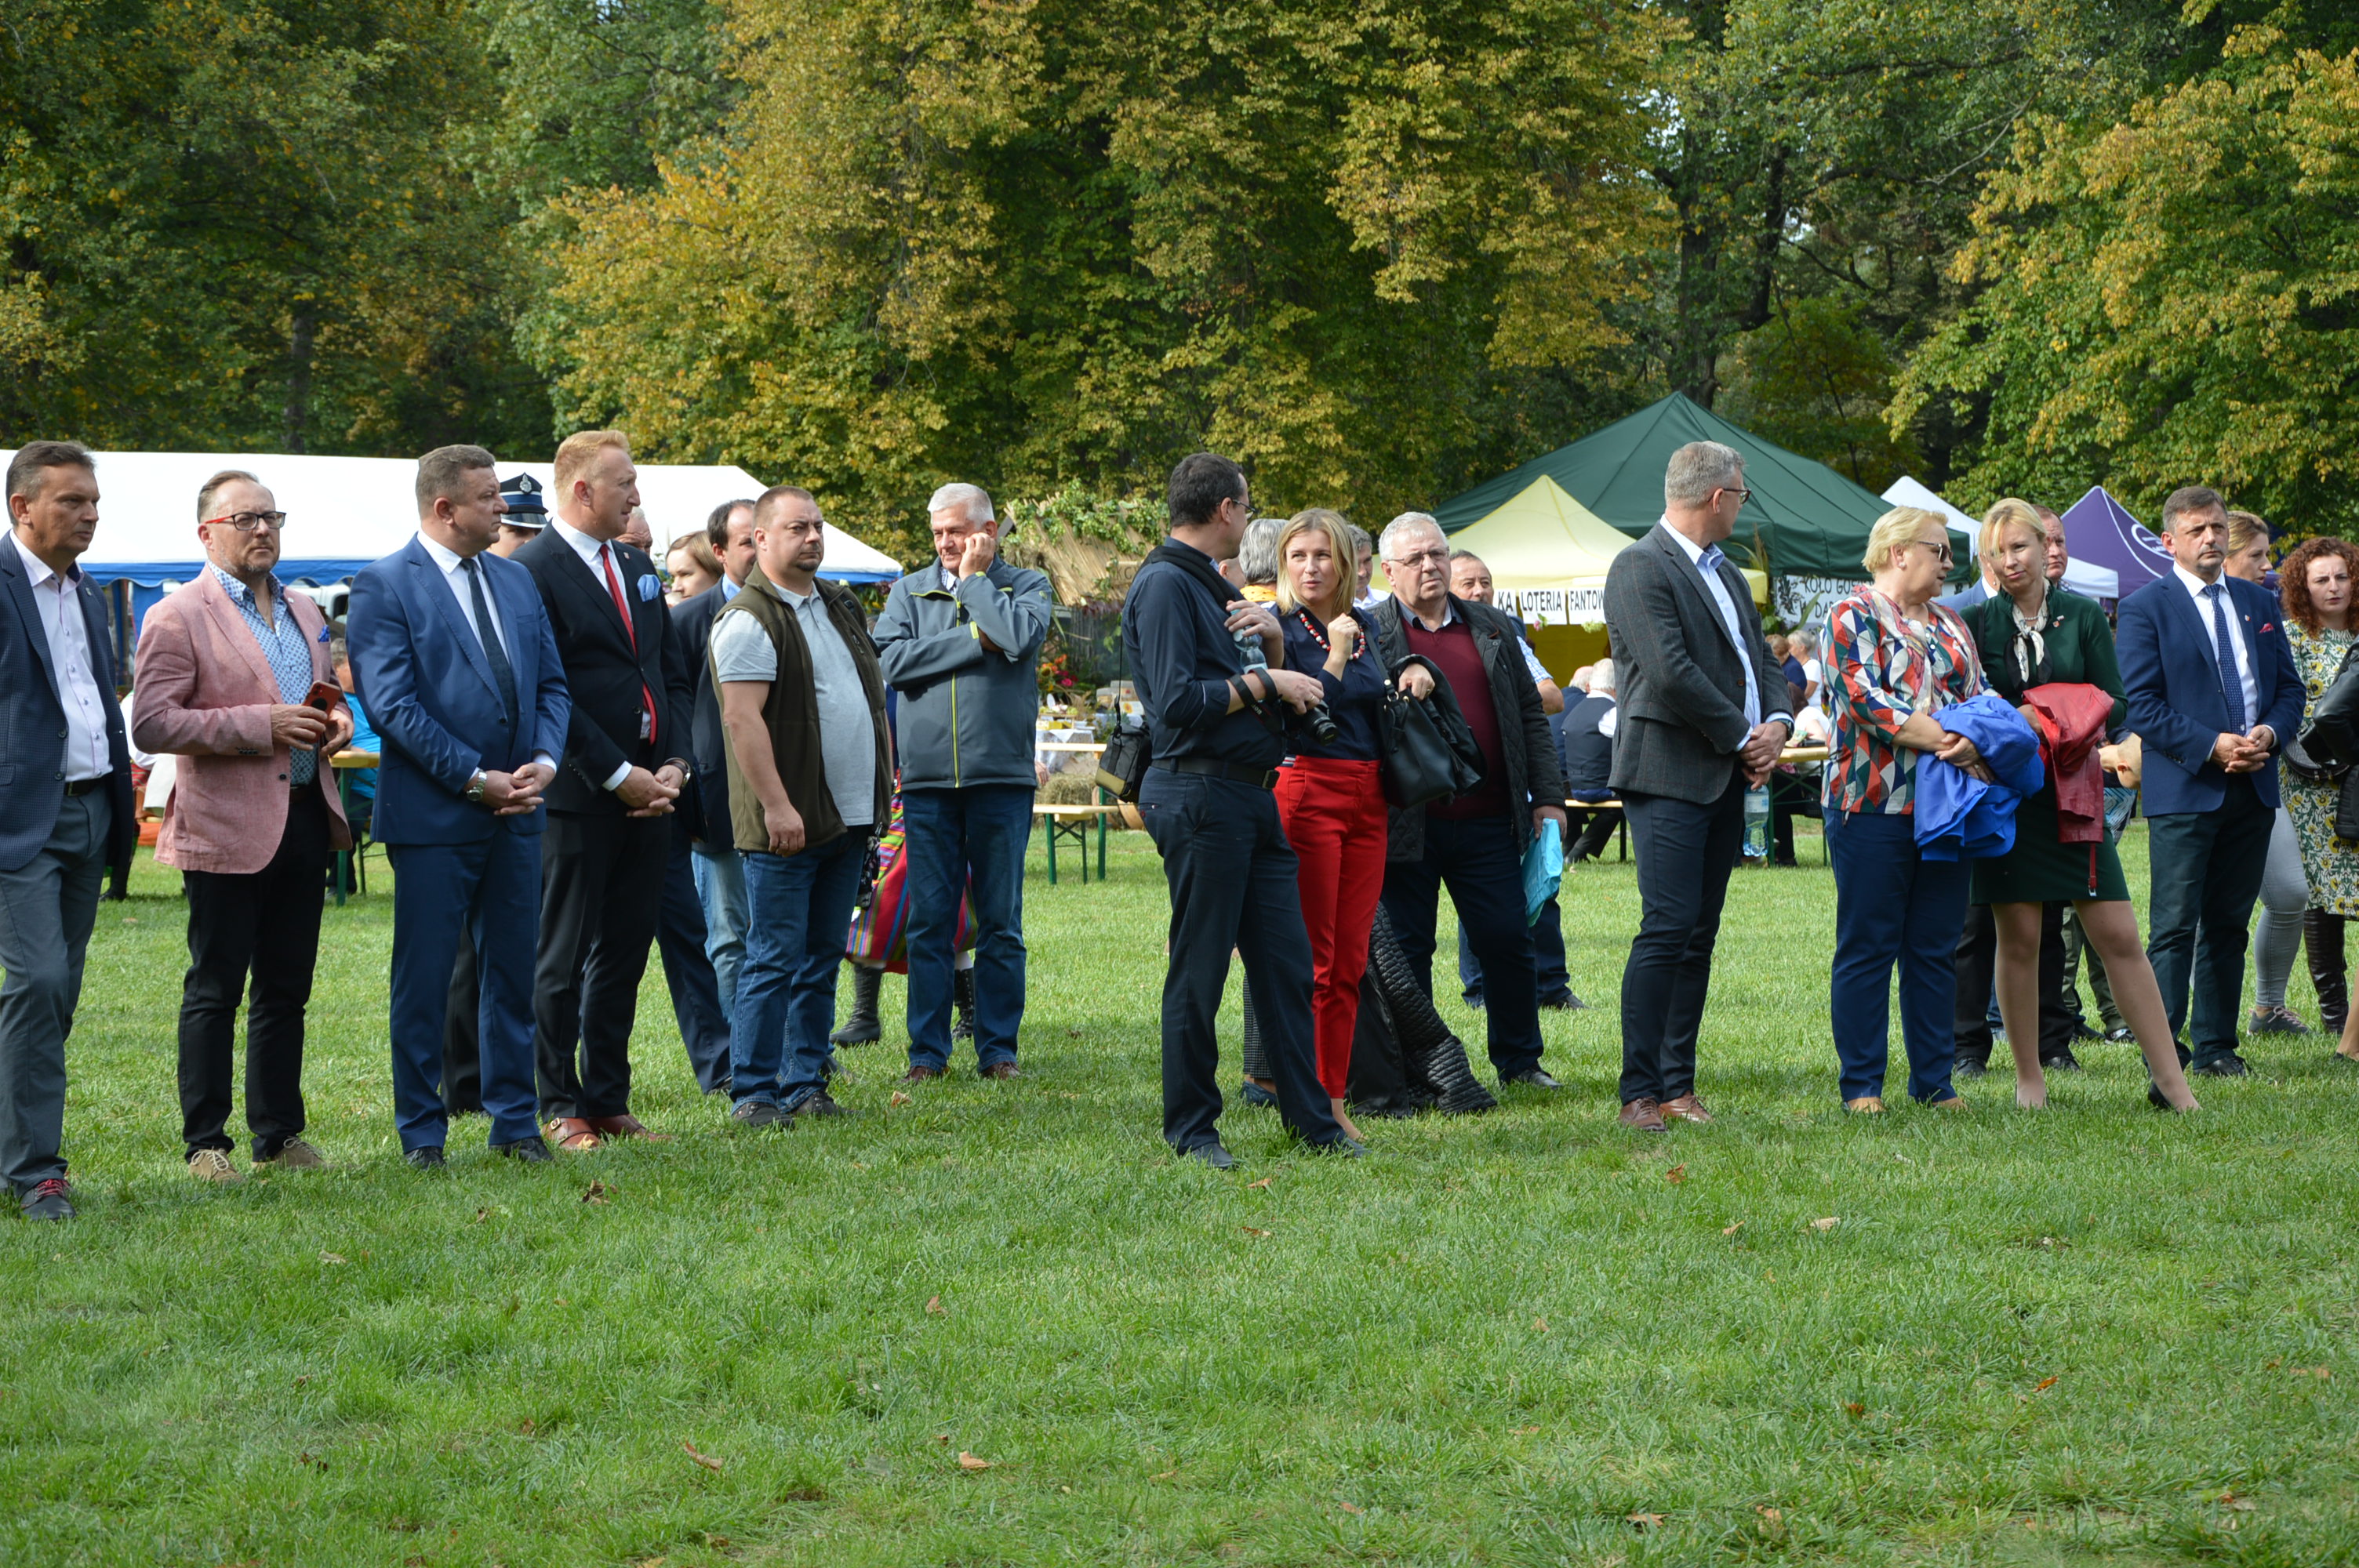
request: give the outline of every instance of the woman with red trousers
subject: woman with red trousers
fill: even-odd
[[[1300,901],[1314,958],[1313,1012],[1318,1077],[1332,1099],[1334,1116],[1352,1138],[1361,1136],[1345,1113],[1344,1098],[1370,932],[1384,878],[1387,832],[1386,808],[1380,785],[1376,728],[1386,685],[1372,620],[1352,606],[1356,586],[1354,553],[1346,519],[1333,511],[1313,508],[1291,517],[1279,533],[1277,602],[1288,667],[1320,679],[1337,734],[1332,742],[1319,742],[1305,730],[1298,731],[1275,791],[1284,831],[1298,858]]]

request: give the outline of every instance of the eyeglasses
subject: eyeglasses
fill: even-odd
[[[1934,552],[1939,559],[1946,565],[1954,563],[1954,547],[1947,540],[1938,541],[1920,540],[1910,542],[1914,546]]]
[[[1724,486],[1720,488],[1719,493],[1732,495],[1737,498],[1740,507],[1754,493],[1747,488]]]
[[[279,510],[261,513],[245,512],[203,520],[208,524],[227,522],[239,533],[250,533],[264,527],[277,529],[282,527],[287,514]]]
[[[1433,562],[1443,562],[1447,560],[1450,553],[1446,546],[1409,554],[1392,558],[1392,563],[1408,567],[1416,567]]]

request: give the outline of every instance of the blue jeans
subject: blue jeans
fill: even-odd
[[[1952,1016],[1956,988],[1956,952],[1967,909],[1971,862],[1923,860],[1917,854],[1913,816],[1829,810],[1822,823],[1837,890],[1836,936],[1831,979],[1831,1012],[1843,1100],[1882,1095],[1887,1059],[1891,977],[1897,963],[1903,1037],[1910,1065],[1908,1093],[1920,1103],[1950,1098],[1955,1044]]]
[[[952,971],[962,892],[971,884],[977,935],[973,968],[974,1042],[980,1068],[1015,1060],[1026,995],[1026,949],[1022,931],[1022,881],[1034,790],[1024,785],[978,785],[954,789],[905,788],[902,801],[907,843],[909,1064],[943,1070],[951,1055]]]
[[[732,1036],[734,1101],[766,1100],[791,1110],[824,1087],[837,983],[868,836],[864,827],[848,830],[829,843],[790,857],[761,852],[741,854],[749,916],[745,959],[738,979]]]
[[[695,886],[704,912],[707,929],[706,953],[713,967],[723,1014],[734,1014],[738,979],[746,946],[747,899],[742,852],[733,849],[709,849],[702,846],[693,846],[692,860]]]

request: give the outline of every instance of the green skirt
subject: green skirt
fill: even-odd
[[[1972,903],[2042,903],[2080,900],[2126,901],[2129,893],[2114,844],[2109,840],[2088,843],[2062,843],[2058,840],[2056,793],[2052,780],[2021,804],[2016,818],[2016,846],[2003,858],[1973,861],[1971,879]]]

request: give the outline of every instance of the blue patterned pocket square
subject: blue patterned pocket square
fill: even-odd
[[[642,574],[637,581],[638,594],[642,601],[654,600],[661,593],[661,580],[656,574]]]

